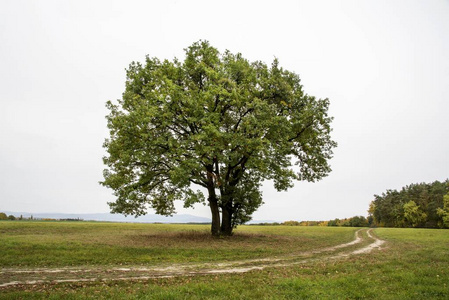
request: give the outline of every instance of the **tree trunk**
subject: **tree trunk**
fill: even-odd
[[[222,208],[222,218],[221,231],[223,235],[231,236],[232,234],[233,228],[232,224],[233,208],[233,197],[228,194],[226,195],[222,195],[222,197],[224,202]]]
[[[211,232],[213,236],[220,236],[220,216],[219,209],[216,197],[215,196],[213,197],[209,196],[209,204],[211,211],[212,217]]]
[[[222,235],[226,235],[228,236],[232,235],[232,229],[233,231],[232,222],[232,209],[228,209],[230,208],[226,206],[227,207],[222,208],[222,214],[221,233]]]
[[[208,166],[207,169],[207,187],[209,196],[208,199],[209,204],[211,211],[212,217],[211,232],[213,236],[220,236],[220,215],[218,203],[215,188],[214,180],[212,170],[213,172],[213,166]]]

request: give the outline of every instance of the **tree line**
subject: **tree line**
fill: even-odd
[[[295,226],[322,226],[345,227],[369,227],[372,223],[372,218],[367,218],[363,216],[355,216],[349,218],[339,219],[337,218],[332,220],[326,221],[286,221],[282,223],[277,223],[274,225]]]
[[[2,212],[0,212],[0,220],[13,220],[11,221],[18,220],[30,220],[49,221],[84,221],[84,219],[78,218],[66,218],[62,219],[46,218],[34,218],[32,214],[30,217],[24,217],[21,215],[18,217],[17,217],[13,215],[7,215],[6,213]]]
[[[17,217],[13,215],[7,215],[6,213],[2,212],[0,212],[0,220],[32,220],[34,219],[32,215],[29,218],[23,217],[21,214],[20,217]]]
[[[372,220],[374,226],[385,227],[409,227],[432,228],[449,228],[449,180],[441,182],[437,181],[430,183],[425,183],[411,184],[402,188],[400,191],[394,190],[388,190],[380,195],[374,195],[375,199],[371,203],[368,211]]]
[[[16,217],[12,215],[9,215],[9,216],[2,212],[0,212],[0,220],[16,220]]]

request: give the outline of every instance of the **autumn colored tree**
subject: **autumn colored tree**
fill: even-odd
[[[332,118],[328,116],[329,99],[317,99],[305,93],[298,75],[280,67],[277,58],[270,67],[261,61],[250,62],[239,53],[235,55],[228,51],[221,53],[206,41],[198,41],[186,49],[184,62],[177,59],[170,61],[147,57],[144,64],[132,62],[127,71],[126,87],[122,98],[115,104],[109,101],[106,105],[110,112],[107,117],[110,134],[104,145],[108,154],[103,160],[107,166],[102,184],[113,189],[117,198],[110,206],[113,212],[139,216],[146,213],[147,208],[151,206],[158,214],[169,215],[175,213],[174,200],[182,200],[186,208],[198,203],[207,203],[210,207],[212,218],[211,231],[213,235],[231,235],[234,227],[250,220],[252,214],[262,203],[261,183],[265,180],[273,180],[275,189],[282,191],[292,187],[294,180],[315,181],[321,179],[331,171],[328,161],[336,144],[330,137]]]

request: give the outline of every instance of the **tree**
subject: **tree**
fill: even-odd
[[[349,226],[352,227],[368,227],[369,225],[367,219],[363,216],[353,216],[349,221]]]
[[[443,208],[439,208],[437,209],[437,213],[441,218],[440,227],[449,227],[449,191],[443,198]]]
[[[7,220],[8,218],[6,214],[2,212],[0,212],[0,220]]]
[[[331,220],[328,222],[328,226],[339,226],[339,224],[340,220],[337,218],[333,220]]]
[[[395,190],[387,190],[387,192],[380,195],[374,195],[375,199],[372,204],[372,208],[374,209],[373,216],[379,226],[394,227],[403,227],[403,203],[401,198],[402,194]]]
[[[412,227],[416,227],[420,226],[424,223],[427,218],[427,214],[423,212],[417,204],[413,201],[410,201],[403,205],[404,209],[404,216],[405,218]]]
[[[102,184],[113,189],[117,199],[109,204],[113,212],[137,215],[145,214],[149,205],[159,214],[170,215],[175,212],[174,200],[184,200],[184,207],[190,207],[196,203],[206,203],[210,206],[212,217],[212,235],[230,235],[234,227],[250,220],[252,214],[262,203],[261,185],[264,180],[273,180],[275,189],[282,191],[292,187],[294,180],[316,181],[327,175],[331,171],[328,161],[336,144],[330,137],[332,118],[328,116],[329,99],[317,99],[304,93],[298,74],[280,68],[276,58],[270,67],[261,62],[250,62],[239,55],[226,51],[221,54],[206,41],[198,41],[185,50],[186,56],[183,62],[176,59],[172,61],[146,57],[145,65],[134,61],[128,68],[125,92],[117,104],[107,101],[107,108],[111,111],[107,117],[110,134],[104,145],[109,154],[103,159],[107,167]]]

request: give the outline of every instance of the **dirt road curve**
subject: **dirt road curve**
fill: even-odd
[[[107,281],[144,280],[152,278],[163,278],[179,276],[189,276],[215,274],[242,273],[273,267],[284,267],[322,261],[340,259],[351,256],[363,254],[382,247],[384,241],[379,239],[372,234],[372,229],[360,229],[355,234],[355,239],[350,242],[326,248],[318,249],[311,251],[285,255],[281,257],[213,263],[177,264],[166,267],[153,267],[145,268],[141,267],[93,268],[61,268],[17,269],[0,269],[0,289],[6,288],[19,285],[33,285],[47,283],[82,282]]]

